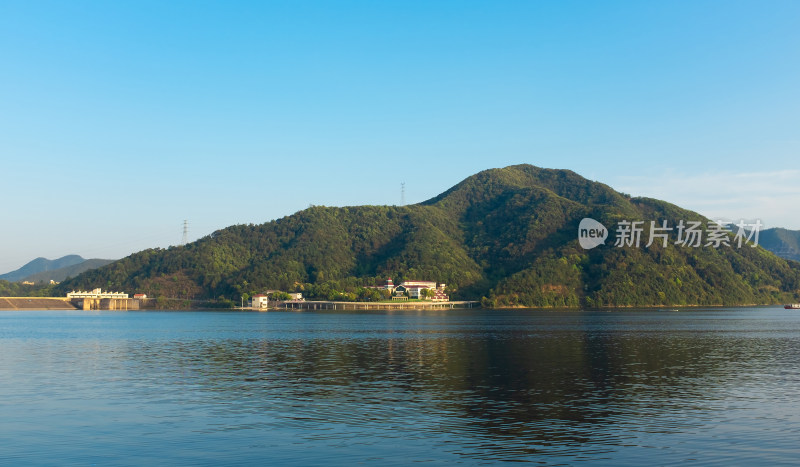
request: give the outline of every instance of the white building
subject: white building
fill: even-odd
[[[429,289],[436,289],[437,287],[436,282],[430,281],[405,281],[399,284],[407,289],[414,287]]]
[[[424,289],[428,289],[433,291],[442,290],[444,289],[444,284],[441,284],[437,289],[437,283],[432,281],[403,281],[395,290],[396,292],[407,293],[410,298],[415,299],[419,299],[423,298],[421,291]]]
[[[447,300],[447,295],[444,294],[445,285],[444,283],[437,285],[437,283],[432,281],[405,281],[395,289],[395,294],[401,293],[399,294],[407,293],[410,298],[415,299],[420,299],[427,298],[422,295],[422,290],[425,289],[431,290],[437,294],[434,299],[438,301],[443,301]]]
[[[101,288],[95,288],[91,292],[81,291],[76,292],[74,291],[67,293],[67,298],[73,299],[74,298],[99,298],[101,299],[106,298],[125,299],[129,298],[127,293],[119,292],[103,292]]]
[[[415,286],[409,286],[405,288],[410,298],[414,299],[418,299],[422,298],[422,296],[421,292],[423,289],[427,289],[427,287]]]
[[[268,308],[268,296],[264,294],[255,294],[251,299],[251,308]]]

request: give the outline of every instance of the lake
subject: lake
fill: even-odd
[[[796,464],[800,455],[800,312],[775,308],[571,312],[478,310],[430,312],[148,312],[0,311],[0,465],[235,465],[468,464],[526,461],[549,465],[783,464]]]

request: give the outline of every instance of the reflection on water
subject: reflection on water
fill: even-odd
[[[800,319],[797,313],[763,308],[709,311],[584,313],[481,311],[460,312],[308,313],[0,312],[0,404],[4,418],[0,436],[0,463],[116,464],[171,463],[197,464],[281,462],[301,465],[364,462],[405,464],[416,460],[438,463],[514,460],[573,464],[584,460],[612,465],[668,464],[687,461],[794,463],[800,426]]]

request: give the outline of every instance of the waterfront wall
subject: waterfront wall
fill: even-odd
[[[312,301],[287,301],[285,302],[278,302],[270,309],[278,309],[319,310],[434,310],[457,309],[476,308],[480,307],[480,303],[476,301],[456,301],[438,302],[426,301],[412,302],[406,301],[384,302],[356,302]]]

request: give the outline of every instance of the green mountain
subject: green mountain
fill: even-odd
[[[406,279],[433,280],[446,283],[454,299],[483,299],[484,305],[498,307],[528,306],[535,307],[699,305],[775,303],[800,298],[800,265],[783,260],[760,247],[736,246],[732,234],[722,234],[731,247],[678,246],[678,222],[700,221],[705,230],[708,220],[697,214],[656,199],[633,198],[566,170],[541,169],[527,164],[479,172],[431,200],[412,206],[313,207],[262,225],[234,225],[185,246],[146,250],[64,282],[59,290],[100,287],[166,297],[227,299],[239,302],[240,296],[270,289],[301,290],[310,298],[351,299],[369,297],[370,290],[360,286],[379,285],[390,277],[397,283]],[[586,251],[578,243],[578,225],[586,217],[600,221],[611,233],[606,244]],[[614,247],[616,228],[624,221],[645,221],[641,246]],[[666,248],[658,242],[646,248],[651,220],[672,226]]]
[[[796,261],[800,261],[800,231],[796,231],[779,228],[770,228],[760,232],[759,243],[766,249],[783,258]]]
[[[87,260],[78,255],[68,255],[57,259],[52,260],[41,257],[34,259],[17,270],[4,274],[0,275],[0,280],[4,280],[12,282],[26,280],[27,277],[41,272],[50,271],[82,263]]]

